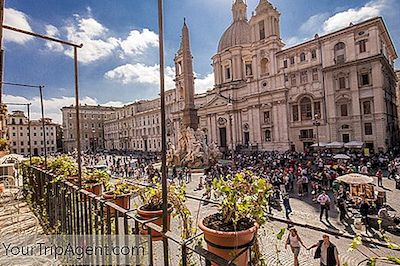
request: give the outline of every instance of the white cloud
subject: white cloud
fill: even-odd
[[[75,21],[64,28],[68,39],[73,42],[78,44],[83,43],[83,47],[78,50],[78,60],[83,63],[91,63],[98,60],[103,59],[111,55],[116,47],[118,46],[118,39],[111,37],[107,37],[108,29],[101,24],[93,18],[83,18],[78,15],[75,15]],[[68,49],[63,52],[68,56],[73,57],[73,49]]]
[[[150,30],[145,28],[141,32],[138,30],[133,30],[130,32],[128,37],[120,42],[121,47],[125,55],[134,55],[141,54],[146,50],[151,47],[158,47],[158,35]]]
[[[148,66],[144,64],[140,63],[134,64],[127,64],[119,66],[105,73],[105,77],[110,80],[115,80],[123,84],[146,84],[150,85],[159,86],[159,65]],[[172,67],[167,66],[165,69],[165,85],[166,89],[170,89],[174,87],[174,80],[175,72]]]
[[[20,11],[10,8],[5,8],[4,18],[4,22],[6,25],[22,29],[28,31],[32,31],[32,29],[28,21],[29,20],[28,16],[24,13]],[[5,41],[18,43],[19,44],[24,44],[33,39],[33,37],[28,35],[8,30],[4,30],[4,37]]]
[[[195,82],[195,92],[198,93],[203,93],[210,89],[212,89],[214,85],[214,74],[212,73],[210,73],[202,77],[199,77],[196,75],[197,76]]]
[[[59,52],[63,52],[64,50],[64,48],[62,44],[50,41],[46,41],[46,46],[49,50]],[[46,25],[45,28],[46,35],[53,37],[59,37],[60,34],[58,28],[54,26],[49,24],[50,25]]]
[[[329,18],[324,22],[322,27],[323,33],[331,32],[347,26],[351,23],[358,23],[368,19],[374,17],[381,15],[383,10],[387,7],[388,1],[386,0],[372,0],[363,6],[359,8],[353,8],[337,13]]]
[[[290,37],[285,40],[287,47],[291,47],[292,46],[303,42],[313,37],[317,33],[321,35],[341,29],[347,27],[351,23],[356,24],[371,18],[382,15],[389,8],[391,0],[371,0],[363,6],[356,8],[351,8],[331,15],[328,13],[322,13],[311,16],[309,19],[300,26],[300,31],[302,34],[295,36]]]
[[[321,27],[327,18],[329,18],[329,13],[320,13],[322,14],[317,14],[310,17],[306,22],[301,25],[300,30],[301,31],[308,34],[313,34],[318,33],[321,31]]]
[[[62,117],[60,109],[65,106],[75,105],[75,97],[60,97],[56,98],[44,99],[44,105],[45,117],[50,117],[56,122],[61,124],[62,120]],[[31,103],[31,119],[41,119],[40,98],[38,97],[28,98],[20,96],[8,95],[4,95],[4,102],[21,103]],[[80,100],[80,104],[96,105],[99,103],[96,99],[89,97],[85,97]],[[11,105],[7,107],[9,111],[17,110],[21,110],[26,112],[26,108],[22,106],[13,106]]]

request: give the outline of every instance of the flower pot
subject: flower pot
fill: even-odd
[[[247,230],[234,232],[225,232],[212,229],[205,226],[202,219],[199,223],[199,227],[204,233],[204,238],[207,243],[207,250],[223,258],[228,261],[231,260],[245,248],[236,248],[247,244],[251,242],[257,232],[258,226],[257,224]],[[249,256],[250,248],[233,261],[237,266],[247,266],[248,264]],[[213,245],[216,245],[222,247],[227,247],[230,249],[225,249],[219,248]]]
[[[163,211],[161,210],[152,211],[144,210],[142,206],[138,208],[137,213],[138,217],[143,220],[149,220],[156,217],[160,217],[152,222],[152,223],[156,224],[162,227],[162,219]],[[151,234],[153,242],[154,241],[162,240],[162,235],[159,233],[153,230]],[[168,231],[170,228],[170,224],[171,214],[173,210],[172,206],[169,206],[168,211],[167,221],[167,225]],[[143,235],[148,235],[148,231],[146,226],[144,225],[145,226],[140,226],[140,234]]]
[[[98,196],[100,196],[103,192],[103,188],[102,183],[85,183],[84,185],[84,189],[87,191],[92,193]]]
[[[4,183],[0,183],[0,193],[6,192],[5,191],[5,187]]]
[[[104,192],[102,195],[105,200],[110,201],[123,208],[129,210],[130,208],[130,194],[127,194],[115,195],[113,191],[108,191],[110,192]],[[110,209],[111,215],[114,216],[115,216],[116,211],[114,209]],[[105,214],[107,211],[107,210],[105,207],[104,210]]]

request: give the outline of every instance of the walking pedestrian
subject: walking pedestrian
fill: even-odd
[[[360,213],[362,217],[365,226],[366,232],[367,232],[369,225],[369,219],[368,217],[370,206],[366,199],[365,195],[362,195],[362,201],[360,205]]]
[[[294,256],[294,266],[299,266],[299,262],[298,258],[300,251],[300,244],[305,248],[306,248],[299,235],[298,234],[297,230],[293,227],[290,227],[289,230],[289,234],[285,245],[285,249],[287,249],[288,244],[291,248],[292,252]]]
[[[323,190],[321,195],[318,196],[317,201],[320,205],[320,220],[322,220],[323,214],[325,211],[325,217],[328,222],[328,212],[330,208],[330,201],[331,201],[329,197],[326,193],[327,192]]]
[[[308,248],[306,249],[308,250],[317,247],[317,248],[314,255],[314,259],[320,259],[320,266],[340,266],[340,261],[339,254],[337,248],[334,244],[330,242],[328,234],[327,236],[325,233],[322,237],[323,239],[319,241],[315,244]]]
[[[346,206],[346,200],[347,198],[346,193],[341,185],[338,194],[337,201],[337,205],[339,212],[339,216],[340,222],[344,223],[343,222],[345,218],[347,213]]]
[[[383,174],[381,170],[380,169],[376,172],[376,176],[378,181],[378,186],[383,187]]]
[[[286,219],[290,219],[289,218],[290,213],[292,213],[292,211],[289,200],[290,198],[288,193],[285,193],[283,196],[283,203],[285,210]]]

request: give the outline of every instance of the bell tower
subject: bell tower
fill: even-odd
[[[175,81],[177,100],[179,104],[179,110],[182,114],[182,127],[185,128],[190,127],[196,130],[198,126],[197,112],[194,105],[194,77],[193,70],[192,55],[190,49],[189,34],[189,30],[185,18],[182,30],[181,43],[180,48],[177,53],[174,60],[175,62],[175,73],[176,71]]]

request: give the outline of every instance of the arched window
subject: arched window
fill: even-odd
[[[345,44],[342,42],[338,42],[334,47],[334,55],[336,64],[343,63],[345,62]]]
[[[267,58],[263,58],[261,61],[261,74],[268,74],[268,60]]]
[[[300,55],[300,61],[303,62],[306,60],[306,55],[303,51]]]
[[[312,102],[310,98],[308,97],[303,97],[305,98],[301,99],[300,104],[301,120],[311,120],[312,118]]]

